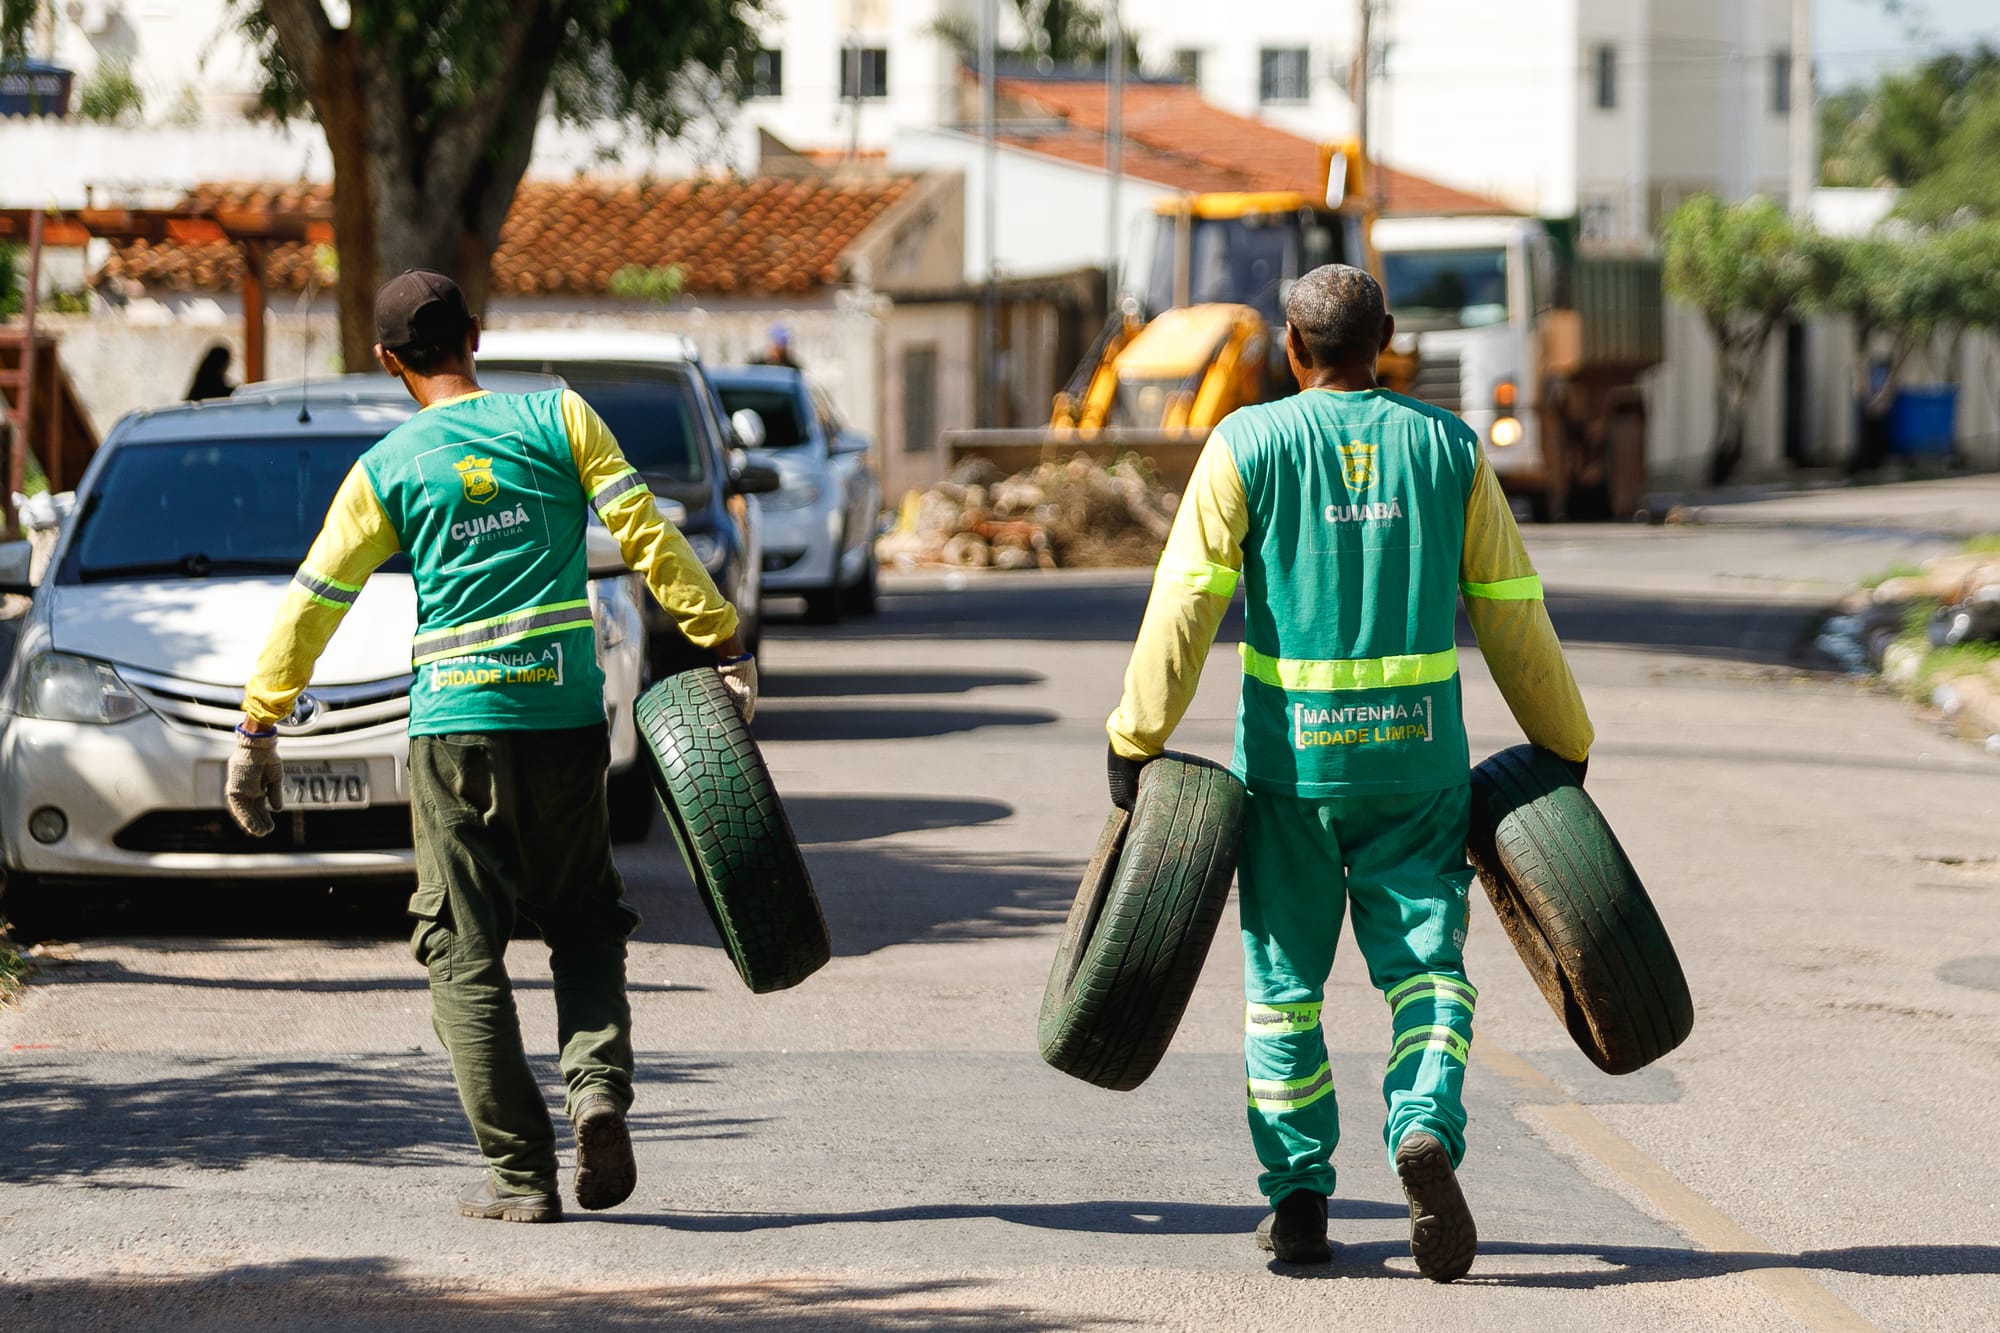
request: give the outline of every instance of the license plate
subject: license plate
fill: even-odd
[[[363,808],[370,804],[367,764],[363,761],[312,760],[298,761],[288,759],[283,761],[285,809],[340,809]]]

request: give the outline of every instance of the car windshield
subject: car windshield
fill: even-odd
[[[628,461],[642,472],[677,482],[700,483],[708,477],[707,456],[697,422],[696,388],[684,370],[669,366],[643,366],[621,371],[600,363],[547,360],[481,359],[478,366],[558,374],[604,419]]]
[[[744,409],[755,411],[765,424],[765,447],[780,448],[796,446],[807,442],[808,436],[796,392],[788,386],[717,383],[717,388],[727,410],[731,414]]]
[[[1454,250],[1386,252],[1381,255],[1387,300],[1399,323],[1415,329],[1428,328],[1476,328],[1507,322],[1508,314],[1506,250],[1500,247]]]
[[[321,529],[336,489],[360,455],[380,437],[370,434],[277,441],[260,438],[125,444],[109,457],[80,509],[68,564],[80,581],[157,577],[198,577],[242,573],[291,574]],[[399,556],[396,564],[385,568],[408,568]]]

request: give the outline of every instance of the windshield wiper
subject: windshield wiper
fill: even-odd
[[[169,560],[81,568],[77,576],[81,582],[176,574],[189,578],[204,578],[212,575],[244,573],[291,574],[297,570],[296,562],[273,559],[211,559],[206,553],[194,552]]]

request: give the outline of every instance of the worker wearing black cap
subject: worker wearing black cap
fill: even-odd
[[[418,881],[412,950],[429,971],[434,1025],[451,1059],[461,1100],[490,1170],[457,1200],[464,1216],[539,1223],[561,1218],[553,1126],[524,1053],[504,953],[518,913],[534,921],[550,948],[563,1072],[577,1144],[576,1200],[584,1209],[608,1208],[630,1196],[637,1175],[624,1115],[632,1100],[633,1057],[625,982],[626,940],[638,923],[610,854],[605,779],[609,751],[588,589],[583,529],[593,508],[693,644],[714,650],[723,681],[747,718],[755,707],[756,667],[737,636],[737,616],[679,532],[667,522],[599,416],[572,390],[500,396],[478,388],[472,363],[480,329],[456,284],[441,274],[412,270],[386,282],[376,296],[377,358],[423,409],[368,450],[346,478],[285,599],[248,686],[226,788],[230,813],[253,836],[268,834],[283,789],[275,732],[369,573],[398,551],[409,554],[419,602],[409,723],[409,775]]]

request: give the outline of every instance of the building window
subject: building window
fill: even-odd
[[[938,349],[934,343],[910,343],[902,349],[903,449],[906,453],[930,452],[936,448],[938,433],[936,402],[938,389]]]
[[[840,56],[840,97],[845,100],[886,98],[887,91],[888,52],[886,48],[849,46],[842,49]]]
[[[1260,53],[1260,101],[1264,103],[1303,102],[1310,98],[1309,53],[1306,48],[1265,48]]]
[[[1771,107],[1773,114],[1788,115],[1792,109],[1792,59],[1790,51],[1777,51],[1771,55],[1772,92]]]
[[[1603,43],[1596,46],[1593,53],[1594,103],[1599,110],[1614,110],[1617,106],[1617,54],[1615,44]]]
[[[778,50],[760,49],[752,54],[750,62],[750,79],[748,94],[749,98],[777,98],[783,95],[783,52]]]
[[[1173,53],[1173,68],[1178,79],[1188,86],[1197,88],[1201,85],[1202,62],[1202,52],[1197,49],[1179,49]]]

